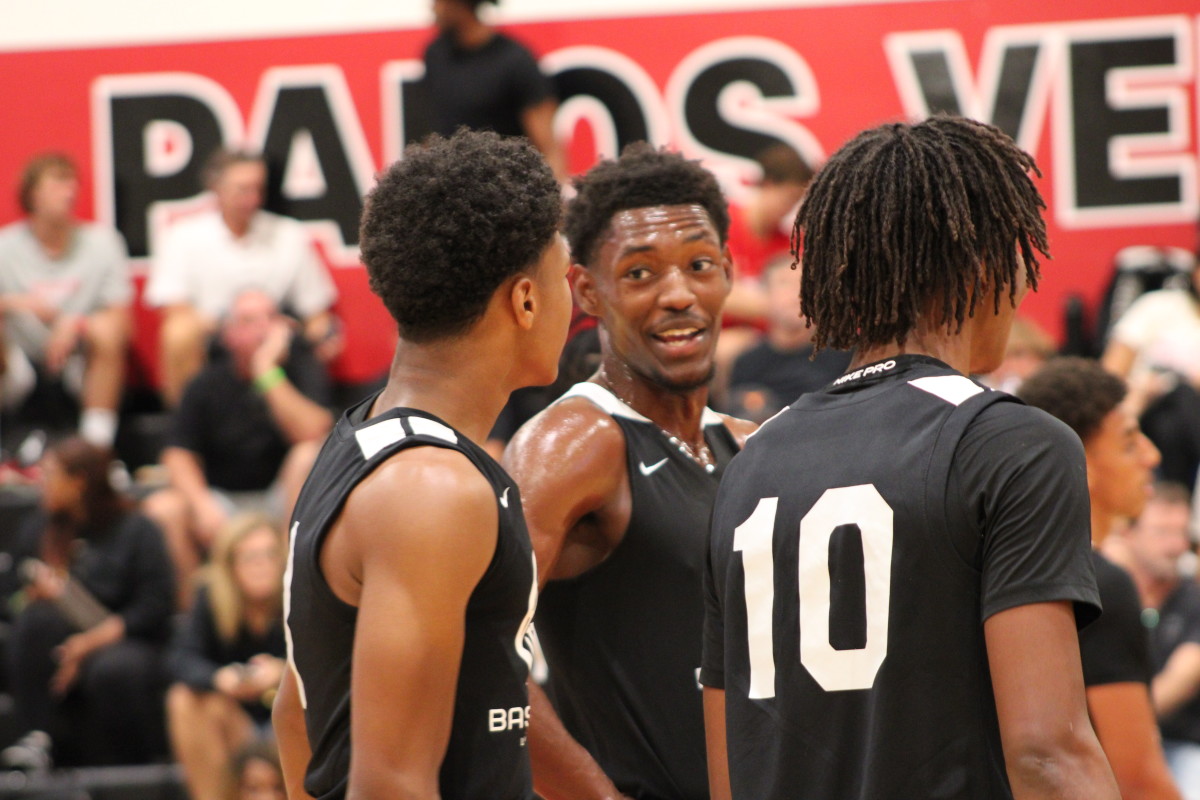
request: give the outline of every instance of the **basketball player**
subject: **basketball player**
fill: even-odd
[[[360,249],[372,286],[396,321],[400,336],[385,389],[344,413],[316,461],[294,511],[285,588],[285,616],[289,663],[274,713],[290,797],[356,797],[533,798],[526,738],[528,649],[524,637],[536,600],[535,569],[517,486],[480,446],[512,389],[553,381],[571,312],[566,245],[559,233],[560,193],[551,171],[531,144],[490,133],[461,133],[407,150],[403,159],[384,172],[364,207]]]
[[[998,366],[1017,305],[1038,280],[1037,251],[1047,252],[1041,199],[1029,175],[1034,161],[996,128],[959,118],[935,117],[919,124],[889,124],[860,134],[835,154],[814,181],[796,222],[804,251],[801,309],[815,326],[815,345],[855,351],[849,371],[823,390],[808,393],[763,426],[726,472],[713,514],[703,671],[714,798],[743,798],[873,800],[924,798],[1117,798],[1116,786],[1087,718],[1076,626],[1096,617],[1098,597],[1089,553],[1087,489],[1080,441],[1063,424],[965,377]]]
[[[521,487],[545,595],[536,625],[549,664],[549,688],[566,731],[534,692],[531,753],[538,792],[549,798],[612,797],[618,791],[630,797],[693,800],[708,797],[701,696],[697,682],[703,614],[701,591],[707,522],[719,478],[752,425],[715,414],[705,407],[723,303],[730,289],[727,206],[714,177],[695,162],[644,144],[629,146],[618,160],[601,162],[577,183],[578,193],[567,214],[566,230],[572,249],[575,296],[583,310],[599,318],[601,368],[517,432],[504,461]]]
[[[1149,637],[1141,618],[1142,607],[1133,580],[1126,571],[1093,550],[1093,559],[1104,613],[1099,620],[1079,634],[1089,716],[1125,800],[1180,800],[1165,759],[1149,686],[1153,672],[1149,649]],[[1117,524],[1138,517],[1152,492],[1153,471],[1160,459],[1157,449],[1141,431],[1134,413],[1125,402],[1125,381],[1106,371],[1098,362],[1077,358],[1061,358],[1050,361],[1022,383],[1018,395],[1028,404],[1048,412],[1071,427],[1084,443],[1091,506],[1091,538],[1098,548]]]

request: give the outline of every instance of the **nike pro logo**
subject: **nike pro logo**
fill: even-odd
[[[653,465],[648,466],[643,462],[639,462],[639,470],[643,476],[648,476],[664,466],[668,459],[664,458]]]
[[[508,498],[508,494],[511,487],[506,487],[502,495],[498,498],[501,506],[506,509],[509,507]]]

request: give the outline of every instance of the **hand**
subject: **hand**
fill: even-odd
[[[343,350],[345,341],[340,320],[331,313],[327,312],[310,318],[304,324],[304,336],[310,344],[317,359],[323,364],[327,364],[336,358]]]
[[[260,696],[267,691],[278,687],[283,676],[284,660],[268,654],[258,654],[251,658],[246,667],[243,677],[244,681],[255,690],[256,694]]]
[[[52,328],[45,352],[45,362],[47,367],[52,374],[57,374],[61,372],[71,354],[76,350],[79,345],[86,322],[86,318],[76,315],[62,315],[55,322]]]
[[[251,357],[251,369],[255,378],[284,363],[288,355],[294,330],[294,321],[279,314],[271,323],[267,334],[262,343]]]
[[[50,682],[51,693],[60,697],[65,695],[77,681],[81,665],[86,658],[96,649],[85,632],[68,637],[54,652],[59,665]]]

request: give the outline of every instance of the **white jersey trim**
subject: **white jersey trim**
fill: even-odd
[[[964,376],[954,375],[934,376],[915,379],[909,382],[912,386],[935,396],[957,407],[970,398],[985,391],[982,387]]]
[[[424,417],[410,416],[411,417],[385,419],[357,430],[354,434],[364,458],[368,460],[387,447],[408,437],[402,425],[402,419],[407,419],[414,435],[421,435],[442,440],[457,445],[458,439],[453,429],[439,422]]]
[[[560,402],[572,397],[582,397],[588,399],[608,414],[654,425],[653,421],[633,409],[609,390],[598,384],[590,382],[582,382],[576,384],[566,391],[556,402]],[[703,426],[724,424],[723,418],[716,412],[705,406],[701,421]]]

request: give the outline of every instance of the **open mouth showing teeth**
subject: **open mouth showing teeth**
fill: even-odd
[[[654,334],[654,338],[662,342],[669,344],[676,344],[690,341],[700,336],[704,331],[703,329],[691,327],[663,331]]]

